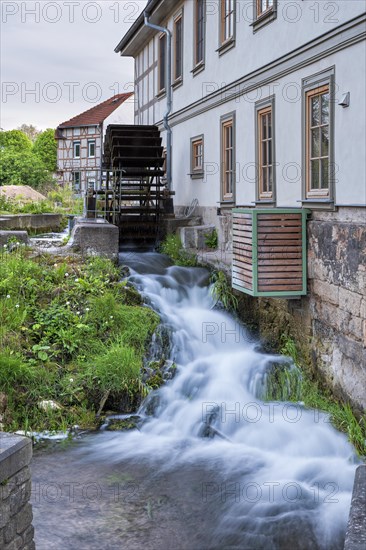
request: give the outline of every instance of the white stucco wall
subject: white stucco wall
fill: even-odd
[[[336,104],[334,124],[334,156],[336,167],[335,204],[366,204],[366,182],[363,152],[366,148],[365,121],[365,42],[349,43],[344,49],[338,48],[347,32],[351,35],[356,27],[351,20],[364,12],[364,3],[357,0],[325,2],[279,0],[277,18],[254,34],[248,18],[252,18],[252,1],[237,2],[235,46],[220,57],[217,51],[219,18],[217,8],[218,3],[208,2],[205,69],[194,77],[191,71],[193,67],[193,2],[188,0],[176,7],[168,21],[168,27],[172,30],[174,14],[184,5],[184,60],[183,85],[173,90],[173,109],[171,119],[173,131],[173,187],[176,192],[175,205],[188,205],[196,197],[201,206],[220,206],[220,116],[232,111],[236,111],[236,154],[237,168],[236,205],[254,205],[255,197],[254,165],[255,157],[254,102],[270,95],[275,95],[275,126],[277,206],[300,207],[302,174],[301,80],[330,67],[335,66],[336,100],[340,99],[342,93],[351,92],[351,106],[344,109]],[[158,35],[136,57],[136,74],[137,78],[135,123],[148,124],[161,122],[166,106],[166,97],[156,99],[158,74],[157,60]],[[190,138],[204,133],[205,145],[204,158],[206,167],[205,180],[192,180],[188,174],[190,170]],[[220,89],[246,76],[247,80],[237,91],[251,83],[261,82],[268,72],[267,83],[234,100],[223,102],[228,93]],[[318,43],[316,38],[332,30],[326,41]],[[336,30],[342,24],[346,24],[347,31],[340,33]],[[203,110],[207,106],[208,111],[197,114],[197,110]],[[206,96],[215,93],[213,100]]]

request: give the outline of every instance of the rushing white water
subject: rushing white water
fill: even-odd
[[[356,461],[353,450],[343,434],[338,433],[330,424],[326,415],[306,409],[299,404],[262,402],[254,395],[257,381],[274,361],[279,362],[286,359],[261,353],[257,344],[229,314],[215,308],[207,283],[207,272],[202,269],[170,266],[163,256],[146,252],[121,259],[130,266],[132,281],[160,315],[163,323],[169,328],[171,340],[171,358],[177,365],[177,375],[154,394],[158,405],[139,431],[115,434],[104,434],[93,443],[93,453],[112,462],[127,459],[152,462],[156,469],[202,468],[203,475],[200,493],[203,505],[215,502],[219,511],[212,547],[218,548],[305,549],[327,549],[342,548],[350,502]],[[139,413],[146,414],[146,404]]]

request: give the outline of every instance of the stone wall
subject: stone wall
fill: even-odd
[[[76,218],[74,227],[72,231],[70,240],[67,246],[71,249],[86,255],[104,257],[113,260],[117,260],[119,249],[119,231],[118,227],[109,223],[102,219],[94,219]]]
[[[32,524],[32,508],[29,502],[31,494],[31,483],[29,465],[32,454],[32,442],[28,438],[6,433],[0,432],[0,549],[5,550],[35,550],[33,539],[34,531]]]
[[[358,208],[341,208],[336,212],[313,212],[308,225],[308,295],[299,299],[287,300],[264,298],[253,298],[241,295],[241,313],[246,322],[259,326],[261,336],[272,346],[278,346],[282,335],[289,336],[295,340],[309,366],[333,391],[339,397],[352,403],[353,407],[361,411],[366,409],[366,395],[364,389],[366,385],[366,209]]]

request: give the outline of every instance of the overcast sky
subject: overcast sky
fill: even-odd
[[[117,93],[133,90],[133,60],[114,53],[114,49],[146,4],[146,0],[118,1],[101,0],[93,2],[87,0],[63,1],[9,1],[1,0],[1,113],[0,126],[5,130],[16,128],[23,123],[36,125],[39,129],[54,128],[62,122],[86,110]]]

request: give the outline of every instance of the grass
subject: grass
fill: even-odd
[[[267,374],[265,400],[269,401],[282,400],[297,402],[303,402],[306,407],[317,409],[328,413],[332,424],[341,431],[347,434],[349,440],[355,448],[360,457],[366,458],[366,419],[365,415],[356,416],[349,403],[338,400],[327,390],[321,387],[319,383],[313,379],[303,367],[300,356],[295,343],[291,338],[285,337],[282,341],[281,353],[292,358],[294,364],[290,365],[277,364]]]
[[[72,190],[68,187],[62,188],[58,186],[47,192],[47,199],[35,201],[26,199],[20,195],[15,198],[8,198],[4,195],[0,193],[0,212],[7,214],[33,214],[58,213],[66,215],[69,214],[82,214],[83,210],[83,198],[75,198]]]
[[[234,294],[226,275],[223,271],[214,271],[211,276],[211,293],[214,298],[217,302],[221,302],[225,309],[229,311],[236,311],[238,307],[238,301]]]
[[[173,262],[177,265],[181,266],[192,267],[197,266],[197,256],[183,249],[182,243],[179,235],[173,234],[168,234],[160,246],[160,252],[170,257]]]
[[[103,397],[108,391],[115,402],[122,399],[127,406],[137,402],[144,393],[140,373],[146,348],[160,319],[154,312],[141,304],[141,299],[135,290],[130,288],[121,279],[120,270],[109,260],[94,257],[84,261],[74,257],[65,258],[46,255],[37,255],[23,246],[13,248],[5,247],[0,251],[0,393],[6,394],[7,405],[2,421],[5,429],[11,431],[22,429],[37,431],[63,429],[77,424],[83,427],[93,425]],[[54,400],[61,408],[44,411],[38,406],[41,400]]]

